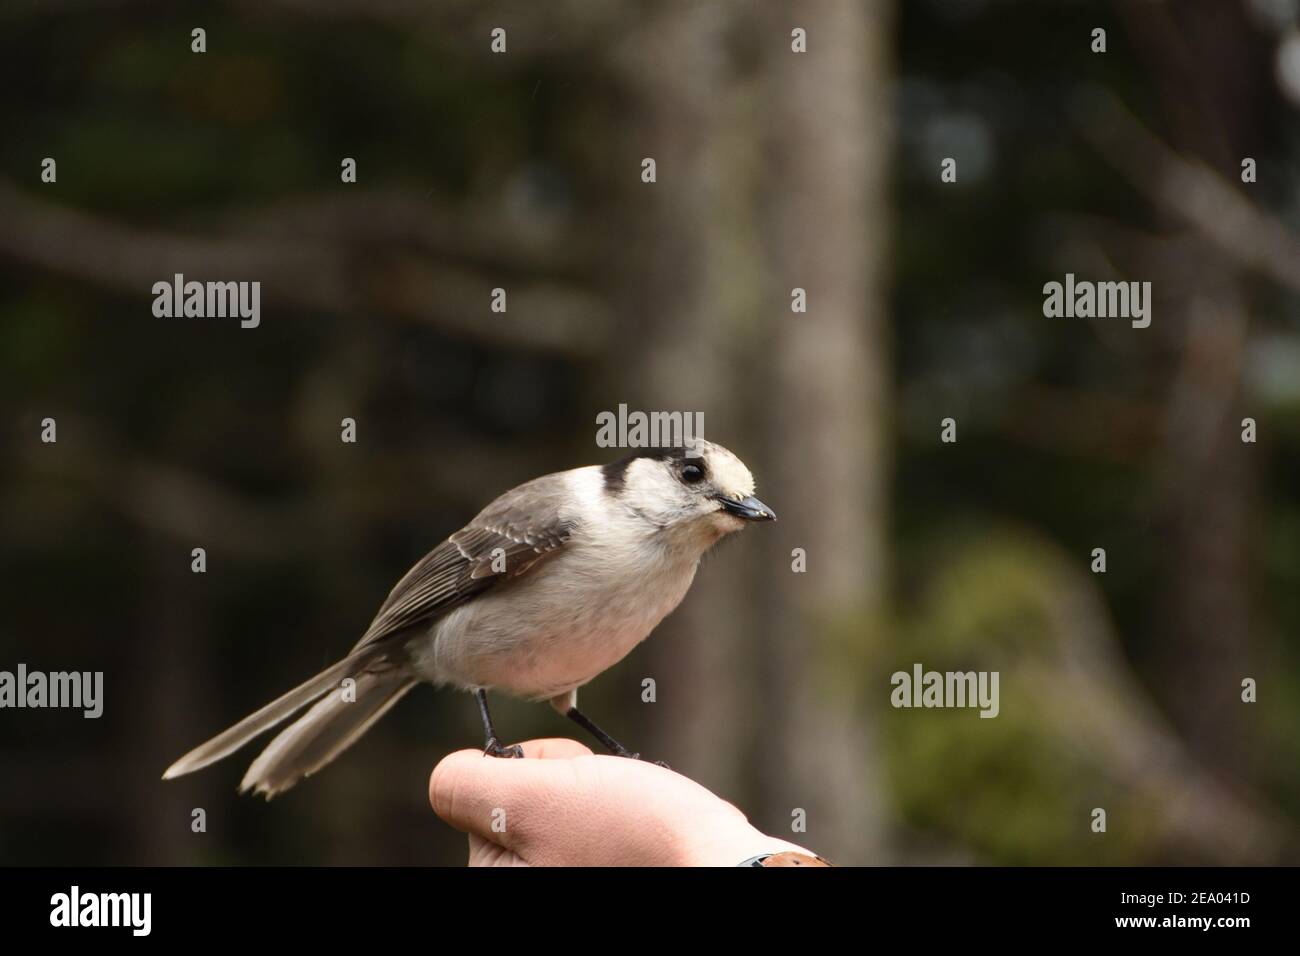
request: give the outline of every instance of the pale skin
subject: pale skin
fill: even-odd
[[[737,808],[686,777],[653,763],[613,756],[594,755],[588,747],[570,739],[540,739],[522,743],[525,759],[497,759],[474,749],[451,753],[436,766],[430,780],[430,801],[435,812],[450,825],[469,834],[469,866],[733,866],[759,854],[809,850],[759,832]]]

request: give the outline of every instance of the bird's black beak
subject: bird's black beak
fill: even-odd
[[[745,520],[754,521],[776,521],[776,515],[768,506],[754,496],[749,496],[742,499],[731,498],[720,494],[718,498],[722,505],[722,509],[729,513]]]

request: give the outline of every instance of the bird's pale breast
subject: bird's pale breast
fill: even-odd
[[[467,688],[484,687],[531,699],[547,699],[583,685],[628,654],[681,601],[693,579],[699,556],[680,551],[640,552],[634,557],[589,542],[556,555],[541,572],[504,583],[436,622],[429,636],[410,647],[416,666],[428,679]]]

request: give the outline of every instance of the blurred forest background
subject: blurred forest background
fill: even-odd
[[[808,811],[802,842],[843,863],[1297,863],[1300,826],[1300,14],[1295,0],[1101,3],[993,0],[742,2],[248,0],[185,9],[158,0],[8,0],[0,10],[0,389],[5,445],[0,491],[0,668],[104,670],[106,711],[97,722],[68,711],[0,711],[0,863],[461,864],[465,842],[428,811],[426,777],[443,753],[481,741],[471,698],[419,689],[334,765],[269,806],[234,790],[255,749],[176,783],[158,780],[172,759],[344,653],[405,569],[496,494],[534,475],[615,457],[594,445],[596,413],[630,407],[704,412],[706,433],[746,459],[781,520],[723,548],[655,637],[582,693],[587,711],[616,736],[733,800],[765,831],[788,835],[794,807]],[[1065,275],[1153,282],[1153,325],[1043,317],[1042,286]],[[891,709],[889,675],[912,667],[1001,672],[1001,714]],[[153,317],[152,283],[186,278],[262,281],[262,323]],[[550,708],[498,699],[494,714],[509,739],[575,734]],[[39,442],[44,417],[57,418],[58,444]],[[358,443],[340,442],[341,418],[357,419]],[[508,290],[508,313],[489,311],[492,288]],[[357,159],[358,183],[340,183],[342,158]],[[190,573],[193,547],[207,548],[208,572]],[[958,443],[939,442],[944,417],[957,419]],[[792,288],[807,289],[808,313],[791,313]],[[507,53],[489,52],[492,28],[507,30]],[[1242,158],[1258,161],[1258,183],[1241,183]],[[1108,810],[1108,833],[1091,832],[1092,808]],[[1244,677],[1259,681],[1258,703],[1240,701]],[[57,159],[57,184],[40,183],[44,157]],[[957,159],[958,182],[940,183],[943,158]],[[190,52],[193,27],[207,29],[207,53]],[[807,549],[808,573],[790,572],[794,547]],[[658,182],[641,183],[642,158],[656,158]],[[640,702],[644,676],[657,679],[657,703]],[[1107,573],[1089,571],[1094,547],[1107,549]],[[193,807],[207,810],[207,833],[190,832]],[[1258,421],[1258,443],[1240,441],[1245,416]],[[807,53],[791,52],[792,29],[807,30]],[[1107,30],[1107,53],[1090,51],[1095,27]]]

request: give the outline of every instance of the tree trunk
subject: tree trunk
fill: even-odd
[[[891,139],[890,88],[891,4],[825,1],[769,7],[769,176],[767,189],[772,249],[772,387],[769,391],[770,485],[782,532],[773,541],[768,641],[772,665],[762,698],[771,758],[765,762],[767,797],[784,807],[787,822],[798,807],[807,812],[807,843],[844,863],[880,862],[882,849],[882,791],[874,735],[861,703],[863,694],[885,694],[887,686],[863,688],[859,676],[870,656],[887,596],[886,501],[888,462],[885,431],[888,378],[886,258],[889,225],[887,164]],[[790,29],[807,30],[807,54],[790,52]],[[790,305],[793,288],[807,290],[807,313],[793,313]],[[806,552],[807,573],[791,573],[794,548]]]

